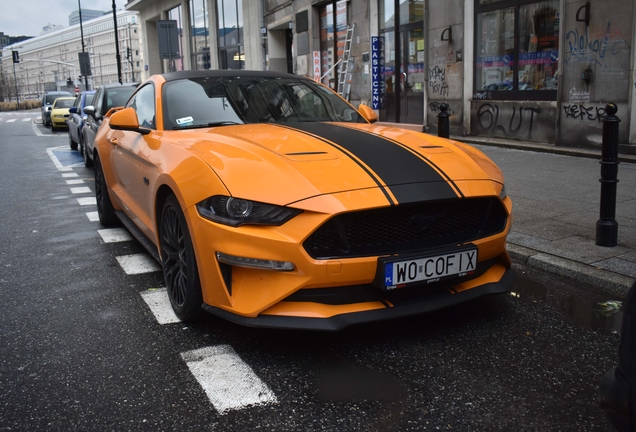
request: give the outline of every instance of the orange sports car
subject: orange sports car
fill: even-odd
[[[358,110],[325,86],[307,78],[271,72],[229,71],[185,71],[152,76],[136,90],[123,108],[110,110],[98,132],[94,151],[96,198],[101,223],[110,226],[121,220],[162,265],[168,294],[176,315],[184,321],[199,318],[203,310],[240,324],[276,328],[336,330],[349,325],[430,312],[488,294],[507,292],[514,276],[505,244],[512,220],[510,199],[506,194],[502,172],[483,153],[463,143],[375,123],[377,117],[369,107],[361,105]]]

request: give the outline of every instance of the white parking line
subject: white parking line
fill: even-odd
[[[133,239],[126,229],[122,228],[114,228],[112,229],[102,229],[97,231],[105,243],[111,243],[129,241]]]
[[[77,198],[79,205],[84,206],[92,205],[96,205],[96,198],[94,197],[86,197],[82,198]]]
[[[122,268],[128,275],[148,273],[157,271],[161,271],[161,269],[155,260],[149,254],[134,254],[132,255],[118,256],[116,258]]]
[[[251,406],[277,403],[277,398],[264,382],[260,380],[249,366],[241,360],[230,345],[218,345],[181,353],[182,358],[187,364],[190,370],[204,390],[210,401],[221,415],[231,410],[235,410]]]
[[[65,178],[78,177],[78,174],[76,173],[63,173],[62,176],[63,177]]]
[[[93,211],[95,212],[87,212],[86,215],[90,222],[95,222],[99,221],[99,216],[97,211]]]
[[[15,119],[10,119],[5,122],[8,123],[14,122],[17,120]]]
[[[88,187],[73,187],[75,188],[70,188],[70,189],[73,194],[92,193],[92,190]]]
[[[181,322],[174,313],[168,297],[166,288],[161,288],[157,289],[150,289],[140,294],[146,303],[155,317],[159,324],[163,325]]]
[[[22,121],[25,122],[31,121],[31,118],[23,118]]]
[[[84,180],[80,179],[74,179],[72,180],[66,180],[66,184],[68,185],[79,184],[83,184],[84,182]]]

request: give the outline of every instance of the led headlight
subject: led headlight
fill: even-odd
[[[206,199],[196,205],[198,211],[201,216],[216,222],[236,227],[247,224],[260,225],[270,225],[277,226],[281,225],[303,211],[286,207],[267,204],[238,198],[217,195]]]

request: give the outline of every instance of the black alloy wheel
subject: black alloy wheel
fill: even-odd
[[[118,224],[118,220],[108,192],[107,186],[100,160],[96,157],[95,166],[95,171],[94,175],[95,179],[95,192],[99,219],[102,225],[107,227],[116,225]]]
[[[192,321],[200,318],[203,314],[202,303],[203,305],[202,294],[198,270],[190,236],[185,219],[179,203],[175,196],[171,195],[166,199],[161,213],[160,236],[161,261],[168,295],[173,309],[177,317],[183,321]]]

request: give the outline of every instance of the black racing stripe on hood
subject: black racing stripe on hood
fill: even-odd
[[[346,149],[341,146],[334,146],[334,143],[326,139],[319,136],[315,136],[320,140],[344,153],[365,172],[369,175],[369,176],[378,186],[391,206],[398,204],[395,201],[387,191],[387,187],[383,185],[380,179],[357,159],[355,158],[353,154]],[[294,127],[292,127],[287,125],[277,124],[277,126],[283,127],[289,129],[299,132],[304,133],[308,132]]]
[[[290,127],[324,138],[342,147],[353,154],[368,166],[389,188],[400,204],[405,203],[432,200],[458,198],[457,194],[444,178],[424,160],[391,140],[369,133],[328,123],[310,122],[288,123]],[[404,185],[430,182],[435,183],[428,186],[419,185],[412,187],[405,187]]]

